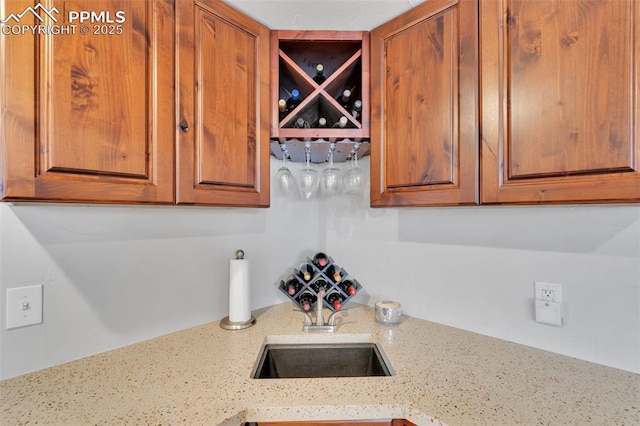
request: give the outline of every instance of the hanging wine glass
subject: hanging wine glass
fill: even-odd
[[[333,161],[333,157],[335,149],[335,143],[330,143],[329,156],[329,166],[323,170],[321,184],[321,188],[323,193],[327,195],[334,195],[339,193],[341,177],[341,173],[340,169],[335,167]]]
[[[276,179],[280,192],[284,195],[288,196],[293,195],[296,191],[296,181],[291,171],[286,165],[286,159],[289,155],[285,144],[281,144],[282,154],[282,166],[278,170],[276,174]]]
[[[311,154],[310,152],[311,146],[309,142],[305,143],[306,166],[299,171],[297,177],[298,184],[301,196],[305,199],[310,199],[314,197],[318,189],[320,179],[318,171],[314,169],[310,166],[310,160]]]
[[[352,151],[353,155],[352,165],[345,173],[343,177],[343,186],[344,192],[355,194],[363,193],[366,183],[367,177],[364,169],[360,168],[357,163],[357,155],[360,144],[356,142]]]

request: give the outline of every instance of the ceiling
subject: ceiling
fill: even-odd
[[[223,0],[227,3],[247,14],[271,29],[328,30],[363,30],[368,31],[421,3],[426,0]]]

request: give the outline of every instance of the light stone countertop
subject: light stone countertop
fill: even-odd
[[[409,317],[393,327],[375,324],[373,307],[350,303],[343,313],[336,334],[306,334],[302,332],[303,316],[288,302],[254,311],[257,321],[253,327],[239,331],[223,330],[214,322],[0,382],[0,425],[39,424],[43,425],[176,424],[239,425],[246,421],[288,420],[324,420],[405,418],[417,424],[480,425],[640,425],[640,375],[627,372]],[[251,380],[250,375],[260,348],[267,341],[365,340],[379,343],[396,373],[391,377]]]

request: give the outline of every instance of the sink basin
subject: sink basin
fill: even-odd
[[[251,377],[257,379],[280,378],[308,378],[392,376],[390,365],[384,358],[381,351],[375,343],[330,343],[312,344],[306,343],[304,344],[265,344],[260,352],[253,370]]]

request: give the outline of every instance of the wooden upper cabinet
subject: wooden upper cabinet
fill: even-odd
[[[218,0],[176,1],[178,30],[177,35],[178,106],[177,131],[177,203],[192,204],[269,207],[269,58],[270,34],[267,28]]]
[[[172,203],[174,198],[174,127],[173,2],[168,0],[144,1],[123,1],[91,0],[91,11],[110,11],[112,19],[117,11],[123,11],[124,22],[111,25],[88,25],[88,34],[80,34],[80,25],[71,33],[33,35],[29,32],[0,35],[0,74],[2,78],[2,129],[0,133],[0,195],[3,200],[20,200]],[[19,24],[68,26],[68,10],[87,10],[87,1],[54,1],[41,3],[53,18],[46,16],[44,9],[36,9],[44,21],[40,22],[33,13],[25,13]],[[2,13],[19,15],[35,2],[22,0],[3,1]]]
[[[370,35],[371,55],[371,206],[402,206],[474,204],[478,202],[478,153],[479,149],[478,102],[478,2],[465,0],[456,1],[430,0],[373,30]]]
[[[640,83],[640,4],[635,0],[610,0],[594,1],[572,0],[486,0],[481,3],[482,170],[481,203],[617,202],[640,201],[639,87]]]

